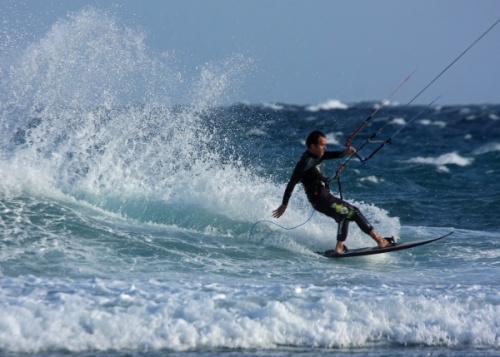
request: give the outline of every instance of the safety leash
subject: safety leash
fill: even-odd
[[[307,220],[300,224],[296,226],[292,227],[285,227],[278,224],[272,221],[263,219],[258,221],[253,224],[249,232],[249,237],[251,237],[252,233],[253,230],[255,226],[261,223],[267,223],[278,227],[288,231],[298,228],[304,225],[310,220],[311,220],[315,213],[316,212],[315,209],[313,209],[311,214]]]

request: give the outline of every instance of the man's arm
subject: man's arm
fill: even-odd
[[[295,187],[300,181],[303,173],[308,161],[307,159],[303,158],[297,164],[294,170],[290,180],[288,183],[284,193],[281,206],[273,212],[273,217],[278,218],[283,215],[286,210],[289,200],[292,194]]]
[[[340,151],[326,151],[323,156],[323,158],[324,160],[335,159],[343,157],[348,155],[353,154],[356,152],[356,148],[350,146],[345,149],[346,150]]]

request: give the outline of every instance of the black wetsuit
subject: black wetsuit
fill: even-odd
[[[322,157],[317,156],[306,150],[294,169],[292,176],[287,186],[283,197],[282,204],[286,206],[296,185],[301,182],[303,185],[309,201],[316,210],[334,219],[339,225],[338,227],[337,240],[343,241],[347,238],[349,221],[355,221],[360,228],[364,233],[369,234],[374,229],[371,225],[361,213],[358,208],[336,197],[330,192],[328,183],[324,173],[324,165],[323,160],[327,160],[339,158],[343,156],[343,151],[326,151]]]

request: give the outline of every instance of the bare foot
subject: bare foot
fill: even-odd
[[[380,248],[384,248],[386,247],[395,245],[395,237],[393,236],[385,238],[383,236],[382,239],[382,244],[381,246],[377,240],[377,243]]]
[[[339,241],[338,240],[336,245],[335,252],[338,253],[344,253],[346,251],[346,247],[345,247],[343,242]]]
[[[375,230],[371,230],[373,231],[369,235],[376,241],[379,248],[384,248],[391,245],[391,243],[383,237],[378,234]],[[393,239],[394,239],[394,236],[389,237]]]

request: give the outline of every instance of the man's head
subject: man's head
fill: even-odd
[[[308,149],[308,151],[314,154],[322,157],[326,149],[326,136],[323,132],[319,131],[312,131],[308,136],[306,141],[306,145]]]

